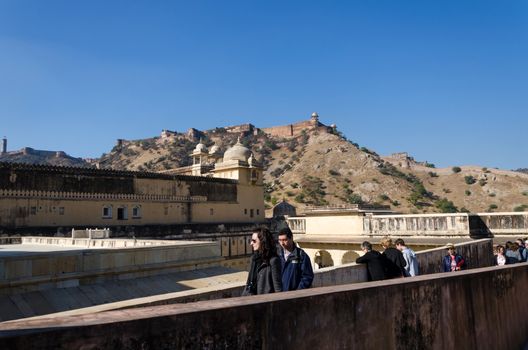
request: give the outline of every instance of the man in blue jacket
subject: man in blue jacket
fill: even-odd
[[[287,226],[279,231],[278,239],[280,245],[279,254],[282,264],[282,279],[283,291],[288,291],[308,288],[311,287],[314,275],[310,259],[309,257],[301,248],[297,247],[293,240],[293,235],[291,231]]]

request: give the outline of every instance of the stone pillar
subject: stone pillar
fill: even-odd
[[[3,154],[7,153],[7,139],[5,136],[2,140],[2,150],[1,154]]]

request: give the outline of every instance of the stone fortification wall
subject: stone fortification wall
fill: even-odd
[[[528,285],[528,263],[497,267],[490,267],[453,273],[431,275],[412,278],[309,289],[293,292],[183,304],[168,305],[84,315],[0,324],[0,345],[3,349],[86,348],[115,349],[134,348],[138,343],[144,348],[201,348],[266,349],[291,348],[360,349],[521,349],[528,341],[528,301],[525,297],[524,286]],[[503,310],[516,310],[505,318]]]
[[[283,137],[290,137],[294,135],[293,126],[292,124],[289,125],[272,127],[268,128],[266,128],[260,129],[267,134],[274,136]]]
[[[320,127],[323,132],[329,129],[322,124],[318,122],[314,123],[312,120],[307,120],[292,124],[282,126],[278,126],[267,128],[261,128],[262,131],[273,136],[284,137],[300,136],[303,130],[311,129]]]

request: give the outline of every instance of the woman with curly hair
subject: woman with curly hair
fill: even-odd
[[[277,249],[272,235],[268,229],[262,228],[252,233],[251,244],[253,250],[253,254],[251,260],[251,265],[245,290],[242,295],[247,295],[264,294],[282,291],[281,272],[281,264],[280,259],[277,255]]]

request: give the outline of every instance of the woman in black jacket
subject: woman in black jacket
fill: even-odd
[[[281,272],[281,264],[280,259],[277,255],[276,246],[273,237],[268,229],[262,228],[252,234],[251,243],[253,250],[253,254],[251,260],[251,265],[245,289],[243,295],[247,295],[264,294],[282,291]]]

